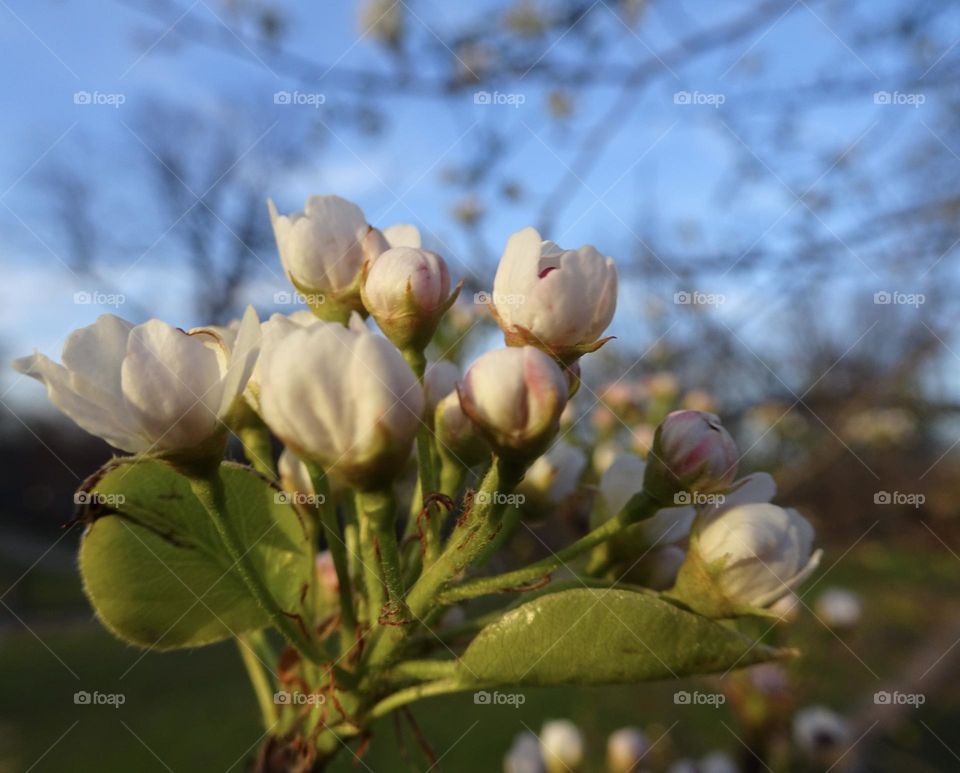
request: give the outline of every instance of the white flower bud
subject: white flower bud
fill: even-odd
[[[600,337],[613,318],[617,299],[617,271],[612,258],[604,257],[592,246],[586,245],[575,250],[564,250],[551,241],[543,241],[535,229],[529,227],[515,233],[509,238],[495,276],[493,298],[494,311],[509,345],[535,345],[567,363],[603,344]]]
[[[737,467],[737,449],[732,439],[715,415],[698,411],[685,410],[670,413],[657,428],[648,462],[645,485],[649,492],[663,502],[669,502],[677,492],[714,493],[728,488],[734,479]]]
[[[607,766],[609,773],[635,773],[640,770],[640,764],[650,749],[650,743],[646,736],[637,728],[625,727],[614,732],[608,737],[607,746]]]
[[[459,389],[461,404],[464,411],[488,439],[495,451],[502,455],[531,459],[543,452],[558,430],[560,417],[568,396],[568,383],[559,366],[549,357],[537,349],[527,346],[520,348],[506,348],[487,352],[471,365]]]
[[[697,529],[695,544],[699,556],[716,571],[716,579],[725,597],[732,602],[757,607],[765,607],[778,599],[812,573],[819,563],[821,550],[811,554],[814,532],[809,522],[793,509],[781,509],[775,505],[756,503],[736,506],[722,511]]]
[[[455,299],[456,293],[451,297],[449,271],[443,258],[433,252],[411,247],[394,247],[382,253],[375,260],[364,265],[361,289],[363,303],[386,336],[401,350],[409,348],[422,351],[430,341],[443,314]]]
[[[584,756],[584,741],[581,733],[575,724],[569,720],[560,719],[545,722],[541,730],[540,739],[540,748],[548,773],[558,773],[572,771],[576,771],[583,762]]]
[[[545,768],[541,753],[539,740],[533,733],[525,732],[516,736],[510,748],[504,758],[503,765],[504,773],[544,773]]]
[[[434,423],[439,452],[466,467],[472,467],[490,456],[491,450],[486,440],[480,433],[476,426],[463,411],[458,393],[453,392],[441,400],[434,413]]]
[[[387,340],[363,328],[346,328],[334,323],[319,323],[278,336],[269,335],[264,342],[261,365],[261,407],[264,420],[274,433],[299,456],[315,461],[330,474],[339,476],[360,489],[376,488],[389,482],[400,470],[408,456],[424,407],[423,391],[402,356]]]
[[[390,246],[383,235],[368,224],[362,210],[354,204],[334,195],[310,196],[302,213],[280,215],[272,201],[267,203],[282,264],[292,283],[312,301],[311,308],[320,318],[344,321],[351,310],[363,311],[360,295],[360,273],[365,261],[374,259]]]
[[[816,601],[814,609],[818,617],[829,626],[836,628],[850,628],[856,626],[862,616],[862,604],[859,597],[854,593],[844,588],[829,588],[822,593]]]
[[[52,403],[84,429],[122,450],[135,453],[145,452],[182,460],[221,457],[226,435],[226,423],[253,369],[259,347],[260,331],[256,313],[248,307],[232,346],[213,330],[198,329],[187,333],[156,319],[137,326],[113,315],[101,315],[94,324],[72,332],[64,345],[61,365],[38,353],[13,362],[15,369],[44,383]]]
[[[799,597],[792,591],[791,590],[768,607],[769,612],[777,618],[777,622],[786,623],[792,623],[796,621],[801,610],[801,603]]]
[[[562,502],[575,491],[587,463],[586,456],[582,450],[562,439],[558,439],[547,452],[536,459],[527,471],[523,480],[517,488],[517,492],[522,494],[535,505],[540,504],[545,506],[556,505]]]
[[[730,755],[722,751],[714,751],[704,756],[699,762],[698,767],[699,773],[738,773],[739,768]]]

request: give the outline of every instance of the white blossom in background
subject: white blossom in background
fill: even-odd
[[[814,705],[799,710],[795,715],[793,721],[793,737],[795,743],[802,753],[816,762],[823,764],[835,761],[838,756],[845,752],[851,740],[851,732],[847,721],[834,711],[824,706]]]
[[[212,329],[197,329],[187,332],[156,319],[137,325],[110,314],[100,316],[92,325],[71,332],[64,345],[61,366],[40,353],[14,360],[14,369],[45,384],[50,401],[82,428],[124,451],[176,456],[198,454],[206,443],[225,438],[226,424],[255,364],[260,341],[259,321],[252,307],[248,307],[232,344]]]
[[[638,773],[643,760],[650,749],[650,744],[645,734],[637,728],[631,727],[626,727],[613,732],[607,739],[607,765],[608,773]]]
[[[504,773],[545,773],[545,767],[540,748],[540,742],[536,735],[529,732],[525,732],[516,736],[510,748],[504,758],[504,763],[503,767]]]
[[[737,773],[740,769],[729,754],[723,751],[714,751],[704,756],[699,762],[698,767],[699,773]]]
[[[260,404],[263,418],[272,431],[301,458],[317,462],[329,473],[340,477],[363,490],[396,477],[407,459],[424,410],[423,390],[402,356],[387,340],[362,327],[346,328],[336,323],[319,323],[293,331],[265,336],[261,362]]]
[[[574,250],[564,250],[551,241],[543,240],[535,229],[529,227],[515,233],[509,238],[496,273],[493,289],[493,309],[509,345],[536,345],[567,362],[601,345],[599,339],[613,318],[617,297],[617,271],[612,258],[605,257],[589,244]]]
[[[562,439],[558,439],[547,452],[536,459],[527,472],[517,491],[532,499],[551,505],[559,504],[574,492],[587,465],[586,454],[579,448]]]
[[[854,627],[861,621],[863,611],[862,603],[858,595],[845,588],[833,587],[825,590],[817,599],[814,606],[815,613],[823,622],[832,627],[841,629]]]
[[[455,391],[460,377],[460,371],[457,365],[449,360],[442,359],[429,363],[425,371],[424,386],[427,409],[427,413],[432,416],[441,400]]]
[[[540,749],[548,773],[561,773],[565,771],[577,771],[583,762],[584,754],[584,739],[579,729],[572,721],[564,719],[545,721],[540,734]]]

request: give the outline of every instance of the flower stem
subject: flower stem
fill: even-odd
[[[517,570],[503,574],[471,581],[441,593],[437,602],[444,605],[484,595],[512,590],[542,578],[563,565],[616,535],[623,529],[637,521],[654,515],[660,507],[659,503],[642,491],[628,502],[627,506],[616,516],[565,548],[542,560]]]
[[[359,530],[358,538],[360,553],[360,558],[363,568],[364,585],[366,604],[366,619],[371,628],[377,626],[380,610],[383,605],[383,587],[381,581],[379,562],[375,545],[372,525],[368,519],[360,515],[361,508],[358,501],[356,507],[358,512]]]
[[[323,656],[316,642],[289,617],[284,613],[256,570],[250,558],[250,549],[244,550],[240,541],[235,534],[227,517],[226,494],[222,481],[217,470],[212,470],[209,475],[189,477],[191,489],[210,517],[233,564],[250,593],[269,617],[273,625],[299,650],[313,663],[322,663]]]
[[[259,653],[264,651],[266,645],[262,631],[253,631],[236,636],[237,646],[254,690],[259,708],[264,729],[268,731],[276,724],[277,719],[274,698],[274,688],[269,675],[269,668],[262,662],[262,657]]]
[[[345,656],[356,643],[356,616],[354,608],[351,579],[347,561],[346,544],[340,530],[335,507],[330,500],[329,484],[324,470],[312,462],[305,462],[315,493],[318,497],[317,508],[328,548],[332,557],[337,577],[341,625],[341,653]]]
[[[238,436],[242,444],[245,457],[250,465],[258,472],[272,480],[276,478],[276,472],[273,461],[273,451],[270,433],[268,429],[258,417],[253,416],[247,420],[239,431]]]
[[[357,493],[357,508],[361,521],[368,520],[377,544],[382,579],[387,590],[388,600],[388,616],[394,617],[394,622],[401,623],[409,622],[409,615],[403,600],[404,592],[395,524],[395,501],[391,491],[368,491]],[[378,622],[380,612],[378,608],[377,613]]]

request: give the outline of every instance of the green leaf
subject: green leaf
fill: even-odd
[[[163,650],[212,643],[268,624],[267,615],[250,595],[200,502],[192,494],[188,480],[159,461],[131,459],[108,465],[94,479],[82,516],[88,523],[80,546],[80,569],[86,593],[103,624],[124,641],[140,646]],[[276,489],[254,471],[236,464],[222,464],[219,473],[226,489],[227,516],[266,584],[284,611],[308,619],[305,588],[312,578],[313,562],[308,536],[295,509],[275,500]]]
[[[548,594],[518,606],[482,630],[466,649],[460,661],[460,680],[466,684],[529,686],[588,685],[626,683],[725,671],[784,656],[789,652],[758,644],[729,627],[682,609],[650,593],[608,588],[583,588]]]

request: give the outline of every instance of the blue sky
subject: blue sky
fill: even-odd
[[[157,97],[202,111],[227,111],[235,105],[253,106],[255,121],[281,135],[295,110],[314,110],[309,105],[278,110],[270,97],[278,90],[312,90],[276,73],[237,43],[239,58],[177,42],[177,33],[118,3],[32,0],[0,1],[0,62],[4,76],[0,99],[0,260],[8,271],[0,293],[0,348],[7,357],[37,348],[56,356],[68,331],[114,309],[73,303],[74,292],[94,290],[63,266],[59,236],[38,181],[64,159],[103,189],[96,216],[115,226],[120,242],[157,244],[145,255],[132,246],[130,262],[121,268],[123,291],[131,297],[150,297],[168,320],[186,326],[198,323],[185,303],[186,279],[170,268],[179,254],[159,221],[154,234],[137,233],[137,209],[146,198],[139,166],[146,152],[129,128],[136,111]],[[717,196],[716,186],[730,171],[741,137],[725,120],[727,106],[673,104],[676,91],[724,94],[729,103],[747,83],[742,71],[761,59],[768,69],[751,87],[789,88],[840,67],[868,78],[862,97],[834,107],[801,112],[794,130],[818,146],[826,139],[851,142],[887,116],[873,104],[872,92],[884,88],[890,61],[868,61],[832,27],[829,14],[802,7],[748,42],[680,71],[664,70],[557,218],[558,233],[544,234],[568,246],[590,241],[611,255],[635,250],[637,220],[655,207],[669,239],[684,223],[696,224],[705,244],[777,243],[789,237],[790,218],[781,217],[801,191],[830,166],[821,159],[767,156],[758,159],[759,173],[731,212]],[[359,203],[372,223],[416,222],[453,265],[472,270],[469,247],[448,217],[453,191],[439,182],[446,163],[476,142],[479,129],[491,119],[520,138],[507,169],[529,192],[517,205],[493,207],[484,223],[483,236],[490,246],[500,248],[510,233],[533,222],[546,196],[572,163],[573,147],[565,137],[591,125],[613,99],[610,88],[583,95],[567,130],[549,121],[543,108],[547,95],[534,83],[520,82],[503,90],[524,95],[524,105],[475,106],[468,91],[453,103],[399,96],[378,102],[390,117],[386,134],[374,141],[340,127],[319,157],[290,172],[263,194],[292,209],[309,193],[336,192]],[[389,66],[383,49],[359,36],[354,3],[295,4],[286,45],[304,56],[339,67],[372,68]],[[445,3],[436,0],[411,4],[417,15],[407,21],[415,33],[430,36],[488,15],[503,2]],[[670,46],[674,34],[654,16],[602,55],[605,65],[637,63]],[[613,332],[628,332],[651,303],[641,287],[626,286]],[[270,268],[247,293],[251,301],[264,306],[282,283],[275,252],[260,256]],[[192,16],[218,21],[229,44],[235,22],[217,2],[184,3]],[[744,286],[719,279],[710,289],[734,299],[721,312],[735,317],[751,304]],[[544,55],[574,61],[583,56],[579,46],[561,36],[543,41]],[[4,372],[0,384],[17,401],[40,391],[16,383]],[[715,3],[689,3],[703,24],[720,12]],[[121,105],[74,103],[77,92],[96,94]],[[759,103],[750,123],[758,128],[770,119]],[[337,91],[321,80],[314,88],[334,103]],[[903,194],[893,186],[883,194],[895,201]],[[908,129],[923,113],[903,116]],[[621,24],[610,11],[609,25]]]

